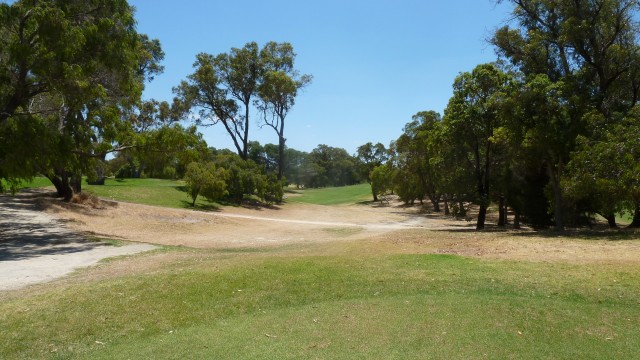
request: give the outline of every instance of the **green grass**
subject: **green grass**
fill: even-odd
[[[83,184],[83,190],[103,198],[136,203],[174,208],[191,208],[191,199],[187,194],[184,187],[184,182],[179,181],[156,179],[107,179],[105,185],[89,185]],[[199,197],[196,203],[196,209],[205,210],[211,210],[219,208],[217,204],[209,202],[202,197]]]
[[[305,203],[321,205],[337,205],[358,203],[372,200],[371,190],[371,186],[365,183],[357,185],[341,187],[299,190],[291,191],[288,193],[299,194],[302,196],[289,196],[286,201],[290,202]]]
[[[0,303],[0,359],[112,359],[116,358],[201,359],[451,359],[518,358],[527,359],[628,359],[636,357],[640,342],[640,280],[637,265],[579,265],[478,260],[448,255],[382,255],[304,256],[290,250],[285,256],[272,254],[272,249],[266,252],[228,252],[176,250],[184,255],[152,271],[58,287],[28,296],[17,296]]]
[[[35,177],[30,181],[24,181],[20,184],[18,185],[18,189],[43,188],[44,187],[53,187],[53,186],[50,180],[44,177]],[[7,189],[7,184],[4,182],[2,182],[3,187]]]
[[[187,194],[185,190],[185,183],[180,181],[157,179],[118,179],[108,178],[104,185],[89,185],[83,182],[83,190],[100,197],[113,200],[174,208],[192,208],[191,203],[191,199]],[[29,188],[52,187],[51,183],[47,178],[37,177],[30,182],[23,183],[20,187],[24,189]],[[219,204],[210,202],[200,196],[196,202],[195,208],[199,210],[215,210],[219,208]]]

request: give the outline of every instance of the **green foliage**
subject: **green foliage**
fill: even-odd
[[[616,125],[608,127],[607,131],[599,138],[578,137],[576,150],[572,154],[572,158],[567,169],[568,176],[563,183],[565,192],[574,201],[588,200],[591,206],[591,210],[604,216],[622,212],[633,213],[640,202],[640,127],[640,109],[636,106],[629,114]]]
[[[493,64],[483,64],[476,67],[472,72],[459,75],[454,82],[454,94],[445,111],[444,125],[450,140],[455,142],[458,152],[463,160],[458,166],[467,167],[475,183],[475,201],[480,207],[476,229],[483,229],[487,210],[493,190],[492,185],[495,181],[496,173],[503,171],[506,162],[503,154],[505,145],[498,141],[500,130],[505,124],[505,120],[501,115],[511,78]]]
[[[373,174],[374,169],[384,164],[388,160],[389,156],[388,152],[384,145],[380,143],[373,145],[373,143],[369,142],[357,148],[356,158],[358,162],[358,170],[360,178],[364,179],[372,185],[372,192],[374,201],[378,200],[377,196],[385,193],[385,192],[391,188],[386,188],[387,184],[382,185],[382,178],[378,177],[377,181],[377,185],[374,185]]]
[[[133,8],[124,0],[92,0],[79,2],[17,1],[10,4],[0,4],[0,97],[0,143],[9,145],[0,152],[0,177],[8,179],[26,178],[42,172],[51,178],[60,194],[69,199],[72,194],[70,184],[80,189],[78,180],[83,173],[93,175],[98,161],[120,146],[127,126],[123,112],[129,109],[139,100],[145,82],[163,69],[157,64],[164,56],[158,42],[136,32]],[[16,147],[13,139],[19,139],[23,144]],[[18,172],[16,164],[21,164]]]
[[[640,90],[637,85],[640,75],[637,50],[638,28],[638,7],[634,0],[611,0],[587,2],[540,0],[533,1],[511,0],[515,7],[514,12],[515,27],[505,26],[497,31],[492,42],[496,45],[498,53],[510,62],[518,73],[520,82],[519,89],[513,92],[511,110],[508,115],[513,151],[516,155],[513,170],[518,177],[533,176],[540,179],[540,174],[535,175],[530,169],[543,166],[548,176],[548,188],[547,197],[552,206],[556,229],[562,231],[567,213],[575,218],[585,211],[596,210],[609,213],[623,206],[606,176],[600,179],[585,182],[568,180],[580,172],[587,157],[574,154],[585,153],[585,144],[598,142],[619,125],[636,104]],[[570,160],[578,163],[566,166]],[[624,172],[624,165],[616,171]],[[564,198],[568,195],[570,200],[568,204]],[[594,161],[603,157],[593,156]],[[561,185],[568,182],[574,185]]]
[[[184,174],[188,164],[202,160],[207,156],[209,151],[205,142],[195,126],[190,126],[186,129],[181,124],[176,123],[171,125],[165,125],[158,128],[149,130],[139,135],[138,141],[139,146],[123,154],[128,160],[130,164],[138,163],[138,172],[143,172],[148,177],[163,177],[165,168],[172,167],[175,169],[175,176],[181,178]]]
[[[411,122],[405,125],[403,133],[395,143],[396,163],[397,170],[394,175],[394,188],[401,199],[406,203],[412,203],[417,199],[422,202],[425,197],[429,197],[433,203],[435,211],[439,211],[439,201],[444,188],[442,161],[442,120],[439,113],[432,111],[423,111],[413,116]]]
[[[199,163],[193,162],[188,165],[184,178],[187,192],[192,199],[192,206],[195,206],[198,195],[201,195],[211,202],[222,199],[227,193],[227,185],[225,181],[227,177],[227,173],[225,169],[219,169],[212,163]]]
[[[300,75],[294,67],[294,62],[296,55],[293,51],[293,47],[288,43],[282,43],[268,42],[260,52],[262,76],[258,89],[259,98],[256,103],[258,108],[262,113],[263,124],[273,129],[278,136],[279,155],[278,160],[278,179],[282,178],[285,171],[285,144],[286,140],[284,136],[285,122],[286,117],[293,106],[299,90],[311,83],[312,77],[308,75]]]
[[[370,182],[372,190],[374,197],[374,201],[377,200],[378,196],[382,196],[387,195],[391,193],[393,189],[393,175],[392,171],[389,166],[384,165],[380,165],[375,167],[371,173],[370,178]]]
[[[215,156],[214,162],[217,166],[226,170],[227,174],[225,180],[227,184],[228,199],[239,204],[244,199],[245,195],[251,195],[258,194],[260,187],[265,186],[266,182],[262,180],[264,175],[257,164],[250,160],[244,160],[239,156],[234,154],[228,153]]]
[[[360,179],[357,172],[356,159],[347,153],[347,151],[341,148],[336,148],[321,144],[312,150],[303,169],[303,184],[307,187],[315,188],[319,187],[352,185],[358,183]]]

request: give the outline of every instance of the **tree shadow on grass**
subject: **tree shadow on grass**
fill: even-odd
[[[220,206],[216,203],[204,204],[200,203],[196,203],[195,206],[190,202],[186,200],[181,200],[181,207],[185,209],[188,209],[209,212],[220,212],[221,210]]]
[[[632,229],[570,229],[560,232],[549,229],[542,230],[517,232],[513,232],[513,236],[526,238],[539,237],[551,239],[558,239],[562,238],[566,239],[587,240],[626,241],[633,240],[640,240],[640,232]]]
[[[562,232],[555,231],[551,229],[536,230],[526,229],[514,229],[511,227],[498,227],[497,225],[487,224],[483,230],[476,230],[475,225],[467,224],[454,225],[459,228],[438,229],[432,230],[436,232],[453,233],[488,233],[503,234],[522,239],[531,238],[562,239],[584,240],[587,241],[623,241],[640,240],[640,232],[632,229],[617,229],[613,230],[607,229],[598,230],[594,229],[569,229]]]

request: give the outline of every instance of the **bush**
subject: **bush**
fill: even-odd
[[[227,195],[227,182],[226,184],[227,173],[225,169],[217,168],[214,163],[200,163],[194,162],[188,165],[184,180],[187,185],[187,191],[192,200],[192,206],[194,206],[198,196],[203,195],[207,200],[212,201],[218,200]]]
[[[131,165],[127,163],[119,168],[115,175],[116,178],[118,179],[131,178],[133,173]]]
[[[161,178],[164,179],[168,179],[172,180],[178,178],[176,177],[177,173],[176,168],[172,166],[165,166],[163,170]]]

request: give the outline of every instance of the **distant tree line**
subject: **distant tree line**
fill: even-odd
[[[112,159],[107,161],[104,174],[118,178],[130,178],[147,177],[171,179],[208,179],[221,179],[225,184],[222,191],[213,191],[217,198],[212,195],[207,197],[212,200],[242,201],[243,196],[256,195],[265,202],[280,202],[284,194],[282,187],[286,185],[302,188],[332,187],[358,184],[364,180],[360,159],[351,155],[344,149],[320,144],[309,153],[285,147],[285,160],[282,179],[278,180],[280,150],[278,144],[262,144],[252,140],[248,144],[248,157],[245,161],[239,154],[226,149],[209,148],[194,127],[184,128],[177,124],[169,126],[162,126],[148,132],[144,141],[150,147],[142,146],[121,151]],[[155,152],[158,144],[164,144],[165,150]],[[195,197],[205,194],[196,192]],[[189,174],[205,174],[195,176]]]

